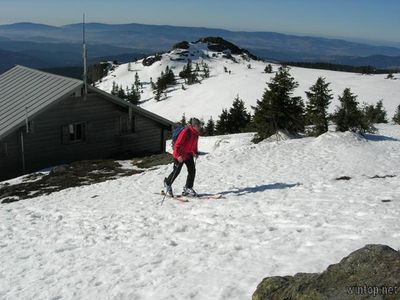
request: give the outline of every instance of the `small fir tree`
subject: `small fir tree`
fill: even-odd
[[[372,105],[365,104],[363,110],[364,116],[366,119],[366,123],[373,124],[383,123],[387,123],[388,122],[387,117],[387,113],[384,108],[383,105],[383,100],[381,100],[377,102],[376,106]]]
[[[205,78],[209,78],[210,76],[210,72],[209,68],[207,64],[204,64],[203,67],[203,77]]]
[[[161,98],[163,93],[161,89],[157,88],[154,92],[155,95],[154,98],[156,101],[161,101]]]
[[[180,123],[182,126],[186,126],[187,125],[187,121],[185,116],[185,112],[182,116]]]
[[[122,99],[125,99],[126,98],[126,94],[123,88],[122,87],[121,85],[118,90],[117,96]]]
[[[344,132],[346,131],[361,132],[372,131],[371,124],[366,124],[364,114],[359,107],[359,104],[357,100],[357,96],[353,94],[349,88],[346,88],[341,96],[339,96],[340,106],[336,110],[333,117],[336,124],[336,130]]]
[[[250,121],[250,115],[246,110],[243,100],[240,99],[239,95],[237,95],[233,102],[233,104],[229,111],[228,116],[227,132],[230,133],[240,133],[247,125]]]
[[[208,120],[208,121],[205,127],[205,135],[208,136],[213,136],[215,133],[215,124],[212,117]]]
[[[329,88],[330,83],[327,83],[323,77],[319,77],[314,85],[306,93],[308,100],[306,111],[306,124],[315,126],[312,133],[317,136],[324,133],[328,131],[328,115],[327,111],[333,97]]]
[[[218,121],[217,122],[215,128],[217,133],[221,135],[229,133],[228,132],[228,121],[229,123],[228,117],[229,115],[227,109],[223,109]]]
[[[386,78],[387,79],[394,79],[394,74],[393,73],[389,73]]]
[[[136,90],[139,91],[140,91],[141,87],[141,82],[138,74],[136,71],[135,75],[135,79],[134,84]]]
[[[293,134],[304,131],[304,105],[301,97],[296,97],[292,96],[294,89],[298,87],[298,83],[294,79],[289,72],[290,69],[286,67],[280,67],[278,71],[268,84],[268,86],[264,93],[262,99],[257,101],[257,106],[253,107],[255,111],[253,118],[253,123],[257,133],[254,142],[260,141],[274,134],[279,130],[283,130]]]
[[[112,86],[111,94],[115,96],[119,95],[118,94],[118,86],[115,81],[113,81]]]
[[[268,74],[272,73],[273,69],[272,70],[272,65],[270,64],[268,64],[265,68],[264,70],[266,74],[267,72]]]
[[[134,85],[132,85],[131,89],[127,89],[128,92],[126,98],[129,102],[135,105],[137,105],[141,97],[139,90],[138,92]]]

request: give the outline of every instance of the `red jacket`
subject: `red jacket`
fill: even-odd
[[[192,126],[188,126],[188,127],[182,130],[179,135],[176,141],[175,142],[173,152],[173,156],[176,160],[180,156],[182,156],[183,160],[187,160],[188,159],[192,156],[194,156],[198,154],[198,140],[199,134]]]

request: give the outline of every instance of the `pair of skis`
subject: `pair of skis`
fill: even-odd
[[[187,203],[185,202],[190,202],[190,200],[195,199],[201,199],[208,200],[215,199],[219,199],[223,198],[222,195],[223,194],[199,194],[199,195],[194,197],[181,195],[177,195],[171,196],[165,193],[166,192],[162,190],[161,193],[159,193],[161,196],[166,197],[182,202]]]

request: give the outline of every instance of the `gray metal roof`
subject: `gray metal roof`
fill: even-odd
[[[169,120],[149,111],[142,108],[138,106],[132,104],[122,99],[112,95],[104,91],[99,89],[92,86],[88,86],[89,91],[93,91],[94,92],[102,95],[110,101],[114,102],[114,103],[128,107],[132,107],[133,111],[137,113],[164,125],[169,126],[176,126],[177,124]]]
[[[0,75],[0,139],[14,129],[24,124],[26,117],[30,118],[44,109],[49,105],[60,100],[74,92],[83,85],[83,81],[44,72],[18,65],[6,72]],[[89,85],[89,90],[102,95],[108,100],[125,107],[132,107],[133,111],[138,113],[166,126],[172,126],[177,125],[171,121],[132,104],[108,93]]]
[[[82,81],[52,74],[20,66],[19,65],[0,75],[0,138],[16,127],[22,125],[25,121],[26,115],[30,117],[36,114],[50,104],[69,94],[73,93],[76,89],[82,85]]]

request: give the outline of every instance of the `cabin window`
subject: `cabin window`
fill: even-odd
[[[62,140],[64,144],[77,143],[85,141],[86,135],[86,124],[84,123],[72,123],[62,127]]]
[[[3,143],[1,144],[0,153],[0,157],[7,157],[8,155],[8,147],[7,143]]]
[[[136,129],[135,121],[135,117],[133,115],[130,119],[129,116],[121,116],[120,119],[120,134],[122,135],[126,135],[130,134],[135,133]]]

